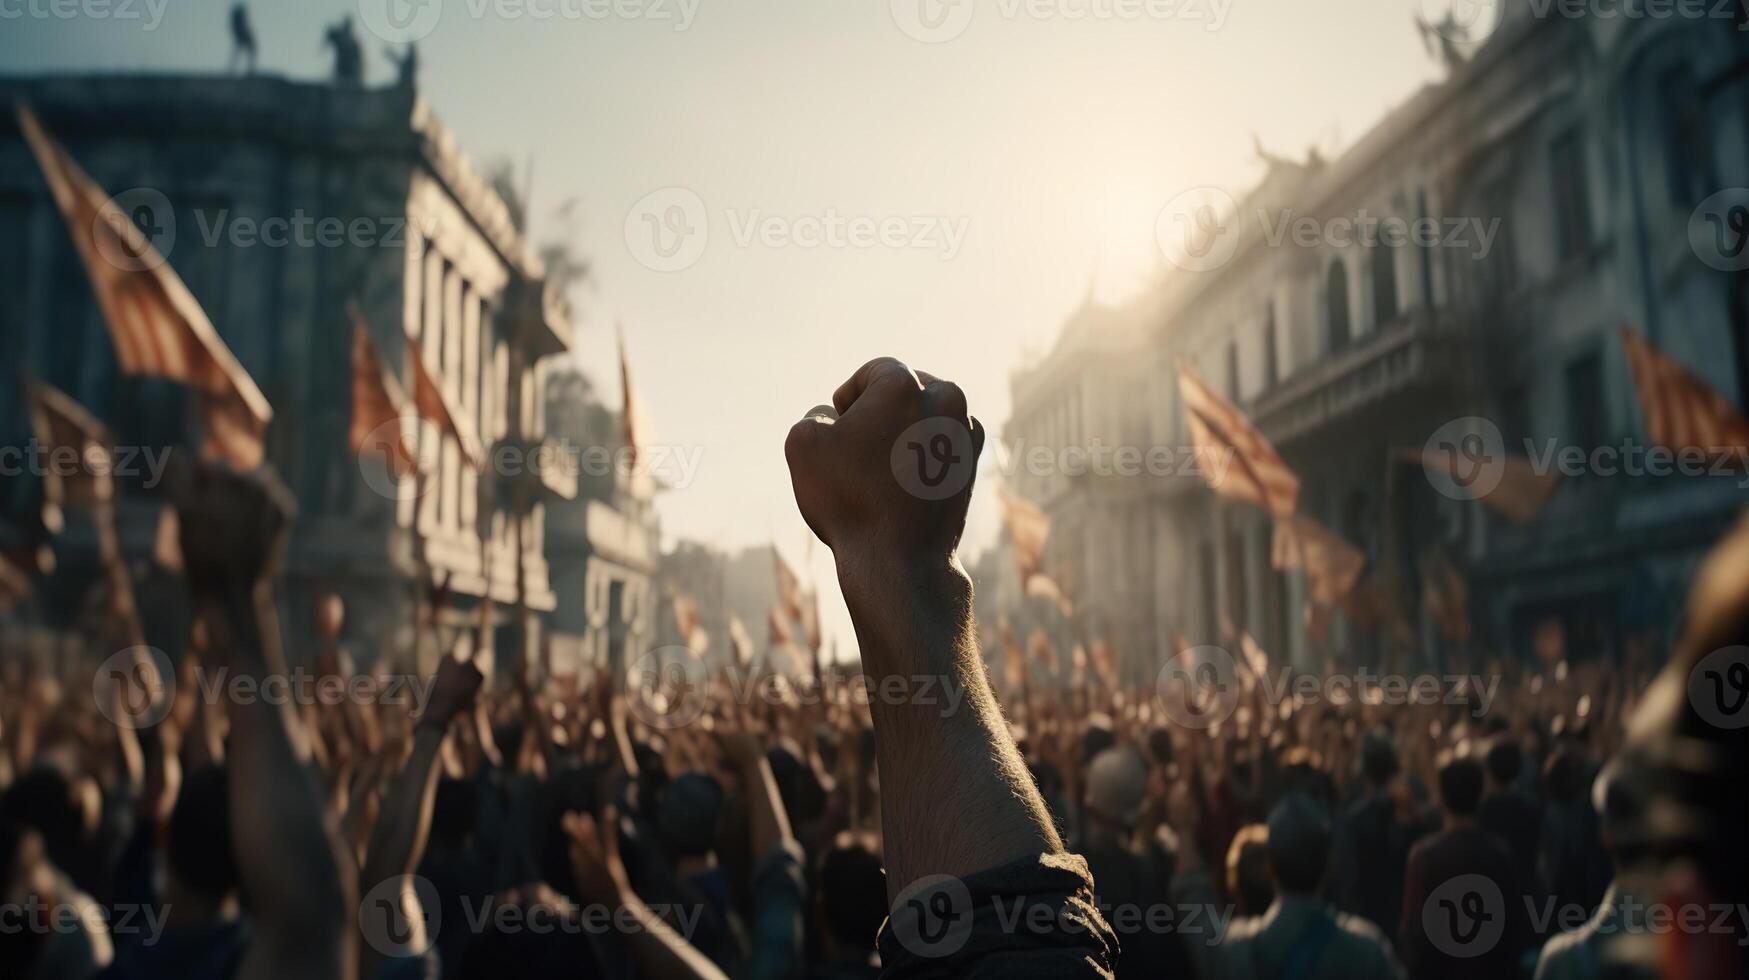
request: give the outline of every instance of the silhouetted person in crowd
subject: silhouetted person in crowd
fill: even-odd
[[[1484,755],[1485,791],[1476,815],[1479,825],[1503,843],[1527,886],[1532,885],[1539,848],[1541,817],[1538,807],[1519,786],[1524,752],[1509,735],[1500,735],[1491,740]],[[1533,887],[1526,890],[1534,894],[1538,890]]]
[[[1266,828],[1268,861],[1277,896],[1262,914],[1233,919],[1219,943],[1193,942],[1187,946],[1199,962],[1198,976],[1242,980],[1400,980],[1405,974],[1388,941],[1372,923],[1335,911],[1321,895],[1332,844],[1332,829],[1326,807],[1304,794],[1289,794],[1269,812]],[[1178,907],[1217,908],[1206,874],[1186,866],[1173,893]],[[1175,823],[1194,823],[1181,805]]]
[[[1409,852],[1418,833],[1407,791],[1401,781],[1396,747],[1388,731],[1373,731],[1363,737],[1360,754],[1362,787],[1358,796],[1344,809],[1338,830],[1340,834],[1332,893],[1339,907],[1376,925],[1394,942],[1402,905],[1402,890]]]
[[[1464,744],[1441,753],[1437,768],[1438,791],[1444,818],[1443,829],[1418,841],[1409,853],[1398,933],[1405,963],[1414,978],[1461,980],[1482,976],[1511,977],[1530,938],[1528,915],[1518,873],[1506,848],[1475,822],[1484,784],[1483,768]]]
[[[886,884],[876,843],[865,835],[843,834],[823,856],[818,871],[819,892],[813,911],[822,944],[822,960],[809,980],[874,980],[880,976],[880,964],[873,951],[875,940],[887,913]]]
[[[1225,887],[1228,898],[1235,906],[1237,915],[1255,916],[1264,914],[1275,900],[1275,885],[1269,862],[1267,843],[1268,839],[1267,828],[1261,824],[1250,824],[1241,828],[1229,845],[1225,869]]]

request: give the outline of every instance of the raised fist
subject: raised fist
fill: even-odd
[[[245,474],[218,465],[198,464],[176,474],[171,491],[177,509],[185,573],[193,590],[204,593],[251,589],[277,572],[294,507],[289,492],[265,469]]]
[[[806,524],[843,560],[847,552],[864,559],[880,549],[896,549],[894,559],[931,561],[952,556],[963,530],[985,429],[968,412],[964,394],[957,385],[911,369],[894,358],[869,361],[835,392],[832,407],[820,406],[790,429],[785,448],[797,502]]]
[[[446,728],[453,718],[471,709],[483,681],[483,675],[472,663],[459,660],[452,656],[443,658],[435,673],[431,696],[425,711],[425,718]]]

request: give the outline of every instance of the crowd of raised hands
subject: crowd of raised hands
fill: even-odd
[[[871,362],[791,431],[786,449],[802,517],[833,551],[856,631],[861,670],[871,684],[733,683],[720,674],[679,693],[688,709],[652,711],[637,682],[604,667],[559,682],[517,657],[488,678],[454,650],[481,647],[420,628],[439,666],[409,683],[388,673],[398,658],[348,648],[340,600],[321,603],[318,649],[294,652],[325,697],[238,697],[288,675],[273,587],[294,508],[269,474],[195,468],[175,486],[187,587],[201,615],[182,661],[154,663],[152,655],[5,667],[0,690],[0,977],[526,977],[1238,976],[1230,921],[1311,894],[1348,914],[1343,928],[1367,941],[1366,975],[1439,976],[1454,956],[1420,924],[1431,868],[1415,854],[1478,824],[1508,860],[1510,894],[1595,907],[1611,880],[1610,853],[1591,787],[1656,664],[1495,666],[1424,704],[1356,696],[1283,698],[1256,675],[1224,716],[1190,726],[1162,704],[1181,691],[1090,684],[997,699],[979,657],[968,579],[954,557],[973,483],[943,500],[908,493],[889,469],[893,440],[917,422],[944,417],[964,425],[975,457],[984,435],[956,387],[886,360]],[[1504,977],[1534,962],[1539,944],[1565,922],[1511,932],[1498,946]],[[884,678],[929,679],[930,696],[850,696]],[[1269,838],[1313,855],[1315,867],[1291,869]],[[126,629],[104,625],[93,650],[107,654]]]

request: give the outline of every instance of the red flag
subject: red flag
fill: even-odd
[[[1248,631],[1240,630],[1238,636],[1238,646],[1246,667],[1256,680],[1261,681],[1268,676],[1270,668],[1270,658]]]
[[[1530,461],[1522,456],[1509,454],[1504,457],[1499,482],[1479,499],[1521,527],[1535,520],[1545,505],[1562,483],[1563,477],[1559,472],[1538,473]],[[1398,457],[1430,468],[1447,470],[1456,478],[1465,478],[1470,465],[1450,451],[1407,448],[1397,451]]]
[[[783,559],[774,545],[771,550],[773,557],[777,592],[780,605],[789,618],[799,623],[804,620],[804,610],[798,578]]]
[[[1365,554],[1328,529],[1306,517],[1296,515],[1275,521],[1272,543],[1272,566],[1278,569],[1304,568],[1309,590],[1314,600],[1325,605],[1335,605],[1353,589],[1366,563]]]
[[[382,455],[397,478],[404,478],[418,471],[418,463],[405,437],[402,424],[405,414],[406,396],[398,381],[385,367],[370,336],[369,329],[356,305],[349,303],[349,311],[354,327],[350,359],[351,375],[351,420],[349,430],[349,446],[355,454],[377,454]]]
[[[1186,362],[1178,362],[1179,383],[1184,410],[1195,447],[1205,458],[1212,455],[1227,457],[1231,461],[1222,471],[1203,466],[1203,477],[1217,494],[1259,506],[1279,516],[1290,516],[1296,508],[1300,481],[1272,446],[1237,408],[1210,389]]]
[[[1042,571],[1043,554],[1051,529],[1051,519],[1032,502],[1002,487],[998,492],[1004,520],[1015,554],[1016,563],[1024,592],[1030,597],[1047,599],[1057,605],[1065,616],[1073,615],[1074,604],[1059,583]]]
[[[1051,529],[1051,519],[1032,502],[1005,488],[999,488],[999,495],[1005,525],[1009,533],[1018,567],[1024,580],[1041,570],[1044,549]]]
[[[677,594],[672,599],[673,611],[678,633],[683,642],[692,653],[702,655],[709,647],[709,634],[701,624],[696,602],[687,596]]]
[[[109,503],[115,497],[109,454],[113,441],[104,426],[72,398],[50,385],[32,382],[30,386],[32,428],[48,457],[42,475],[44,496],[42,523],[50,532],[57,532],[64,526],[63,511],[68,505],[88,509]]]
[[[419,416],[438,427],[440,431],[456,440],[466,464],[471,467],[478,466],[482,450],[466,417],[452,404],[426,363],[419,345],[411,338],[406,338],[406,355],[413,378],[412,391],[412,403]]]
[[[805,614],[801,620],[808,649],[817,657],[823,642],[823,634],[819,608],[817,587],[808,594],[808,604],[804,609]]]
[[[793,635],[788,625],[782,610],[775,605],[768,611],[768,633],[770,645],[774,647],[786,646],[792,642]]]
[[[19,107],[20,127],[37,160],[89,276],[123,374],[160,377],[193,387],[200,395],[205,432],[202,453],[244,470],[259,466],[264,452],[262,440],[273,409],[219,336],[195,298],[146,237],[43,128],[29,108]]]
[[[628,452],[630,465],[635,468],[640,451],[647,441],[646,422],[642,405],[633,386],[623,331],[618,331],[618,341],[622,387],[622,435]]]
[[[1700,450],[1710,459],[1721,458],[1740,460],[1743,449],[1749,446],[1749,423],[1713,388],[1623,324],[1619,332],[1641,405],[1650,442],[1673,451]]]
[[[1025,592],[1028,597],[1045,599],[1055,604],[1064,616],[1072,616],[1074,612],[1074,603],[1064,592],[1055,580],[1041,573],[1035,573],[1026,579]]]

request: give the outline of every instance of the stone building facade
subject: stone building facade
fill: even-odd
[[[1749,292],[1743,272],[1719,271],[1690,236],[1717,194],[1749,184],[1749,40],[1729,19],[1567,16],[1510,2],[1496,31],[1443,81],[1418,91],[1336,159],[1271,160],[1259,185],[1223,206],[1219,233],[1196,240],[1155,287],[1118,309],[1086,309],[1072,317],[1050,357],[1013,378],[1015,411],[1004,440],[1059,447],[1127,439],[1147,450],[1182,451],[1188,442],[1174,374],[1180,359],[1247,412],[1303,480],[1299,508],[1366,552],[1367,580],[1385,586],[1414,639],[1337,621],[1328,644],[1315,649],[1303,624],[1303,581],[1271,567],[1270,522],[1257,509],[1216,499],[1199,481],[1158,474],[1042,480],[1022,466],[1015,485],[1057,519],[1052,549],[1077,583],[1084,616],[1153,642],[1125,652],[1133,676],[1148,676],[1175,642],[1221,643],[1223,617],[1243,625],[1282,658],[1427,663],[1494,652],[1527,653],[1538,627],[1558,622],[1571,656],[1614,655],[1632,635],[1670,630],[1696,561],[1748,499],[1737,478],[1586,472],[1569,474],[1536,521],[1517,527],[1477,501],[1442,496],[1422,469],[1396,452],[1421,448],[1447,422],[1474,416],[1497,428],[1508,451],[1546,460],[1550,449],[1646,446],[1646,431],[1616,331],[1625,321],[1740,407],[1749,404]],[[1442,637],[1421,608],[1423,561],[1442,554],[1467,576],[1475,638],[1461,648]],[[1417,241],[1364,233],[1368,222],[1437,230]]]
[[[99,75],[0,79],[0,103],[28,100],[73,156],[153,238],[275,408],[267,457],[297,496],[300,512],[287,562],[286,625],[296,644],[319,592],[333,588],[353,598],[347,636],[362,658],[408,649],[406,606],[418,577],[449,582],[455,623],[474,622],[473,604],[489,594],[500,609],[498,647],[535,640],[531,616],[555,606],[543,549],[547,488],[527,465],[500,467],[495,460],[528,458],[544,437],[548,365],[570,345],[569,313],[545,287],[542,265],[500,198],[470,164],[421,98],[409,88],[371,90],[258,76],[243,78]],[[120,376],[83,269],[17,129],[8,121],[0,127],[0,344],[12,360],[72,394],[107,422],[123,444],[152,447],[186,443],[186,397],[175,384]],[[350,301],[358,302],[390,367],[409,380],[400,335],[414,338],[489,452],[481,468],[467,467],[454,441],[421,434],[428,475],[416,485],[392,486],[376,463],[348,452]],[[146,480],[124,481],[124,532],[131,551],[144,554],[161,497]],[[29,438],[21,394],[9,387],[0,415],[7,441]],[[34,481],[18,478],[5,487],[8,513],[21,517],[34,506]],[[76,571],[82,553],[77,538],[64,543],[69,568]]]

